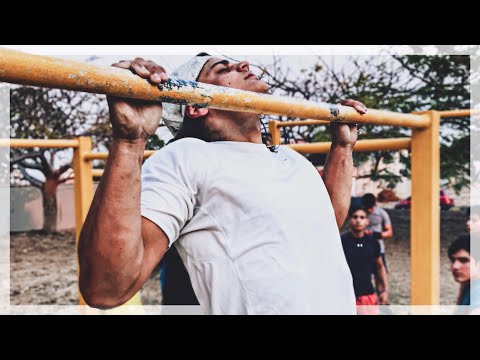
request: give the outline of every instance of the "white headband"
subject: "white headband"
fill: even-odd
[[[197,56],[183,64],[171,73],[168,77],[189,81],[196,81],[205,63],[214,56]],[[186,105],[170,103],[164,103],[163,106],[162,117],[163,121],[173,135],[177,133],[182,125],[185,113]]]

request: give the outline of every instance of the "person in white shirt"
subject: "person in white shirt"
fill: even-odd
[[[79,242],[80,290],[88,305],[98,308],[112,308],[125,303],[140,289],[168,249],[175,244],[188,272],[200,306],[206,314],[355,314],[355,298],[351,276],[341,244],[339,230],[348,213],[353,166],[352,150],[357,138],[356,124],[332,123],[332,145],[325,165],[323,179],[312,164],[302,156],[287,147],[269,148],[262,143],[260,117],[256,114],[109,97],[110,119],[114,136],[105,170],[83,227]],[[171,77],[263,93],[268,91],[269,85],[252,74],[248,61],[234,62],[221,58],[201,54],[179,68]],[[130,61],[122,61],[113,65],[130,71],[160,87],[169,79],[164,69],[153,62],[138,58]],[[176,137],[174,142],[158,151],[141,166],[146,140],[157,130],[161,118]],[[364,105],[351,99],[341,103],[352,106],[360,113],[367,112]]]

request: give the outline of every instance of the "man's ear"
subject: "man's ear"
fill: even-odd
[[[191,106],[190,105],[186,107],[186,112],[185,112],[189,118],[195,118],[202,117],[208,114],[208,108],[203,108],[201,107]]]

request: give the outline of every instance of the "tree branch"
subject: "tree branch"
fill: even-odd
[[[376,161],[373,171],[371,171],[371,174],[378,174],[378,169],[380,162],[383,157],[384,156],[382,156],[378,154],[375,155]]]
[[[21,167],[19,167],[19,169],[21,172],[25,180],[29,181],[31,185],[40,189],[44,188],[43,187],[43,183],[40,180],[36,179],[27,173],[26,169]]]
[[[366,174],[358,176],[357,179],[368,178],[370,178],[372,174],[373,173],[368,173],[370,174]]]
[[[330,74],[335,80],[339,86],[342,92],[345,93],[346,91],[343,85],[343,84],[338,77],[331,67],[330,67],[322,57],[319,57],[319,59],[324,65],[327,69],[327,70]]]
[[[74,178],[73,173],[72,176],[70,176],[64,179],[58,181],[58,184],[60,184],[64,183],[69,180],[73,180]]]
[[[423,76],[417,75],[416,71],[410,67],[402,60],[400,56],[395,56],[394,54],[393,58],[399,62],[403,68],[407,70],[409,72],[412,77],[414,77],[431,86],[435,86],[436,85],[429,81],[428,81],[425,76]]]
[[[14,164],[26,159],[33,158],[41,157],[42,153],[40,152],[34,152],[36,153],[31,153],[20,156],[18,158],[10,160],[10,165],[14,165]]]
[[[71,164],[64,164],[66,165],[62,165],[57,171],[59,175],[61,175],[67,171],[67,170],[71,169]]]
[[[50,176],[52,173],[52,169],[50,165],[45,157],[44,151],[41,156],[39,158],[41,162],[42,166],[44,170],[43,173],[44,171],[45,176]]]
[[[43,168],[37,164],[34,164],[28,163],[24,160],[20,161],[19,165],[25,168],[27,168],[42,171],[43,173]]]

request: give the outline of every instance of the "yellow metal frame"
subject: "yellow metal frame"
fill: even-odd
[[[74,149],[73,163],[74,175],[75,214],[76,236],[76,246],[77,248],[81,230],[89,209],[91,203],[93,199],[93,183],[91,174],[92,170],[91,162],[84,160],[84,154],[92,151],[92,142],[90,137],[78,137],[79,146]],[[84,305],[86,304],[79,290],[79,304]],[[77,258],[77,272],[79,272],[78,256]]]
[[[439,180],[440,176],[440,114],[434,110],[426,113],[430,119],[430,127],[421,130],[413,129],[411,151],[411,176],[412,180],[411,205],[411,305],[437,305],[440,301],[440,218],[439,196],[440,186]]]

